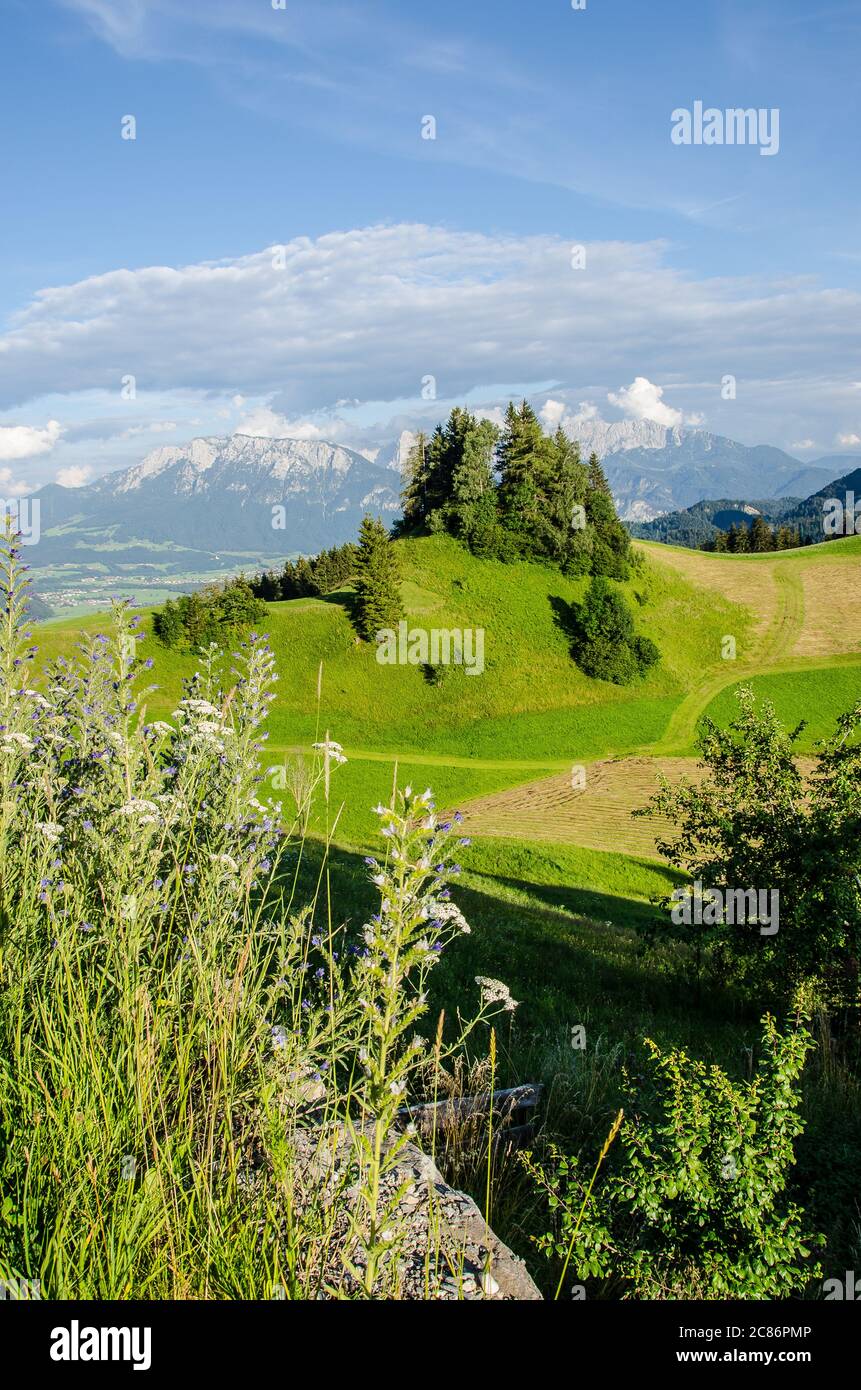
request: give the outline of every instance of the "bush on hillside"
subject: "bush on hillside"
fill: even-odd
[[[789,1001],[800,987],[810,992],[826,1010],[850,1009],[857,1029],[861,948],[861,701],[839,718],[833,736],[818,746],[812,770],[804,772],[794,750],[804,726],[786,730],[768,700],[758,704],[750,686],[738,691],[738,714],[725,730],[704,719],[700,739],[702,780],[672,785],[662,777],[658,794],[639,814],[671,821],[673,832],[659,836],[656,847],[669,863],[711,892],[718,890],[722,896],[700,924],[675,926],[668,911],[665,933],[688,938],[695,947],[698,965],[723,980],[746,980],[758,995],[767,990]],[[779,895],[779,924],[774,934],[762,934],[757,923],[735,924],[726,920],[725,891],[750,889]]]
[[[596,575],[591,581],[583,601],[574,614],[574,637],[572,653],[577,664],[586,675],[621,685],[629,684],[638,679],[659,660],[660,652],[650,639],[635,635],[633,617],[622,595],[604,575]]]

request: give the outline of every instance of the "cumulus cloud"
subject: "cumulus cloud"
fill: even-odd
[[[608,392],[608,400],[621,409],[628,418],[649,421],[671,429],[682,424],[683,416],[681,411],[671,407],[663,402],[664,389],[643,377],[638,375],[629,387],[623,387],[617,392]]]
[[[560,425],[567,412],[567,408],[564,403],[549,398],[540,411],[539,416],[547,432],[554,432]]]
[[[30,490],[29,484],[20,479],[16,479],[9,468],[0,466],[0,497],[4,500],[24,494]]]
[[[50,419],[45,427],[16,426],[0,426],[0,460],[15,460],[37,456],[51,451],[58,441],[63,431],[58,421]]]
[[[794,441],[790,446],[792,448],[801,451],[809,451],[815,449],[816,447],[815,441],[809,438]]]
[[[265,438],[289,438],[307,440],[327,439],[331,440],[343,432],[344,426],[343,422],[332,418],[328,419],[324,426],[307,419],[291,419],[265,405],[256,407],[239,421],[235,428],[236,433]]]
[[[70,465],[57,471],[55,480],[59,486],[71,488],[83,486],[92,475],[92,467],[88,465]]]
[[[835,442],[842,447],[855,447],[861,445],[861,435],[855,433],[850,432],[846,433],[838,433]]]

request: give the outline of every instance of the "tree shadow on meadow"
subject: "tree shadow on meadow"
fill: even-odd
[[[581,605],[567,601],[558,595],[549,595],[548,601],[552,611],[554,625],[563,632],[569,643],[569,649],[572,655],[580,637],[580,617]]]
[[[472,930],[452,943],[431,978],[430,1003],[434,1020],[443,1008],[449,1020],[469,1016],[478,1006],[477,975],[501,978],[521,1003],[516,1016],[517,1031],[524,1043],[529,1037],[565,1034],[587,1015],[608,1038],[640,1037],[647,1026],[660,1041],[686,1046],[700,1027],[710,1032],[747,1014],[729,990],[707,988],[695,992],[682,978],[683,948],[670,942],[651,951],[637,930],[661,922],[663,910],[644,902],[573,885],[551,885],[497,874],[470,872],[467,881],[453,885],[454,896]],[[379,902],[361,853],[335,845],[330,849],[328,867],[333,923],[345,926],[347,942],[361,942],[361,929]],[[314,841],[305,845],[296,884],[294,906],[312,902],[320,877],[322,846]],[[324,890],[318,893],[314,921],[321,930],[328,930],[328,906]]]

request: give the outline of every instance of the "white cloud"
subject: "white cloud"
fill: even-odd
[[[792,448],[801,451],[809,451],[815,449],[816,447],[815,441],[809,438],[794,441],[790,446]]]
[[[63,431],[58,421],[50,419],[45,427],[15,426],[0,426],[0,459],[11,460],[27,458],[50,452],[55,446]]]
[[[845,447],[855,447],[861,445],[861,434],[851,433],[838,433],[835,442],[839,445]]]
[[[13,478],[12,470],[3,466],[0,470],[0,491],[4,500],[13,497],[22,495],[30,490],[30,486],[22,480]]]
[[[339,430],[336,402],[392,403],[412,428],[430,409],[420,396],[424,377],[436,376],[439,400],[497,407],[508,383],[554,383],[546,417],[582,425],[601,417],[589,400],[572,416],[558,414],[571,389],[608,399],[630,418],[666,424],[702,422],[734,437],[785,442],[812,427],[832,438],[837,420],[858,404],[846,371],[845,343],[861,312],[861,293],[817,286],[813,279],[697,279],[668,265],[662,244],[590,243],[588,277],[571,272],[568,241],[549,236],[491,236],[420,225],[396,225],[296,239],[285,247],[284,269],[275,268],[270,249],[236,259],[182,266],[120,270],[40,292],[14,316],[0,340],[0,409],[46,398],[68,402],[70,419],[77,398],[118,400],[123,374],[135,374],[140,400],[158,401],[158,415],[189,425],[183,402],[208,401],[206,428],[218,432],[217,410],[233,405],[245,431],[330,438]],[[737,402],[721,403],[719,384],[729,362],[743,387]],[[679,363],[693,375],[680,401]]]
[[[539,416],[543,425],[548,432],[555,432],[561,423],[567,412],[567,408],[564,403],[549,398],[540,411]]]
[[[71,488],[83,486],[92,475],[92,467],[88,465],[71,465],[57,470],[55,481],[61,486]]]
[[[649,421],[668,428],[679,426],[683,423],[683,414],[679,409],[672,408],[663,402],[664,389],[641,376],[637,376],[630,386],[621,388],[618,392],[608,392],[608,401],[622,409],[626,417],[637,420]]]
[[[324,439],[329,440],[343,431],[343,422],[328,420],[324,428],[308,419],[290,419],[286,416],[274,411],[268,406],[258,406],[247,415],[240,419],[235,428],[236,433],[266,438],[288,438],[308,440]]]

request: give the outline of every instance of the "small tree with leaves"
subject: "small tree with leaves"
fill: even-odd
[[[549,1166],[525,1160],[557,1216],[556,1227],[537,1241],[547,1255],[561,1260],[574,1279],[608,1282],[615,1294],[642,1299],[776,1299],[802,1292],[808,1282],[821,1276],[821,1268],[811,1260],[812,1246],[824,1244],[824,1237],[808,1232],[803,1210],[784,1197],[794,1160],[794,1141],[802,1131],[800,1078],[813,1039],[801,1025],[780,1033],[773,1018],[765,1016],[758,1068],[752,1080],[735,1080],[716,1065],[709,1065],[678,1050],[664,1052],[647,1038],[648,1077],[637,1083],[625,1071],[626,1117],[608,1171],[594,1190],[587,1184],[579,1161],[552,1148]]]

